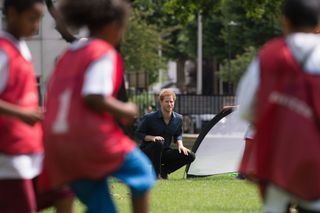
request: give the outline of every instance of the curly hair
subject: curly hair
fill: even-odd
[[[111,23],[116,21],[123,25],[126,21],[129,14],[130,8],[130,4],[125,0],[60,0],[59,6],[59,10],[64,20],[67,24],[75,29],[78,29],[85,26],[89,28],[90,30],[94,30]]]
[[[283,6],[282,11],[284,16],[288,18],[295,27],[314,27],[318,25],[320,20],[320,1],[318,0],[286,0],[283,2]]]

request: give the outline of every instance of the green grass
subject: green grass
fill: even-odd
[[[199,178],[187,179],[183,178],[184,169],[181,169],[169,176],[169,180],[163,181],[164,180],[158,181],[152,191],[151,206],[151,212],[154,213],[235,213],[252,213],[261,212],[261,203],[255,186],[245,181],[235,179],[229,174],[213,176],[204,178]],[[118,209],[120,213],[130,213],[130,197],[127,188],[122,184],[112,179],[111,183],[112,193]],[[84,212],[84,206],[76,200],[76,212]],[[54,209],[49,209],[40,213],[53,213]]]

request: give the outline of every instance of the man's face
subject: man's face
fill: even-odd
[[[160,103],[162,111],[167,112],[172,112],[174,107],[174,100],[172,96],[171,95],[169,96],[165,96],[163,100]]]
[[[44,4],[40,3],[35,3],[30,9],[20,12],[20,13],[13,8],[10,9],[9,14],[10,23],[9,24],[14,27],[16,33],[21,37],[29,37],[31,36],[39,30],[40,22],[44,12]]]

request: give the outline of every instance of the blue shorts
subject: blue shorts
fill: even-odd
[[[149,160],[140,149],[136,148],[131,152],[127,155],[121,167],[116,171],[110,175],[120,180],[130,188],[133,198],[138,198],[151,189],[155,182],[155,175],[153,170],[150,166],[150,162]],[[112,213],[116,211],[115,207],[112,201],[107,181],[108,177],[100,180],[82,180],[76,181],[71,183],[71,189],[77,196],[87,207],[87,212],[89,213],[93,212],[97,213],[108,212]]]
[[[156,178],[153,170],[151,166],[150,167],[151,163],[144,153],[139,149],[137,148],[127,155],[125,160],[123,164],[120,169],[112,174],[111,176],[115,177],[120,180],[127,185],[130,189],[133,197],[139,197],[147,191],[151,189],[155,182]]]

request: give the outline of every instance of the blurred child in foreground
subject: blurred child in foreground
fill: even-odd
[[[31,59],[31,55],[24,38],[29,37],[39,30],[40,21],[44,11],[44,4],[42,0],[4,0],[3,10],[6,22],[6,29],[0,35],[0,166],[0,213],[29,213],[34,212],[38,209],[55,205],[58,213],[62,212],[67,213],[72,212],[72,194],[59,188],[53,191],[39,194],[37,190],[37,179],[41,171],[43,155],[42,130],[40,121],[44,118],[39,106],[37,85],[34,68]]]
[[[46,106],[46,116],[44,121],[46,158],[45,162],[48,169],[50,187],[57,187],[67,183],[80,200],[87,207],[87,211],[97,213],[107,212],[111,213],[116,211],[108,185],[109,176],[116,177],[127,185],[131,191],[133,212],[148,212],[149,202],[149,192],[155,181],[155,176],[148,166],[149,162],[146,156],[138,149],[133,141],[123,133],[115,121],[116,118],[131,123],[137,115],[138,111],[136,105],[119,101],[115,98],[121,84],[123,72],[121,57],[114,48],[119,42],[126,27],[129,11],[129,4],[123,0],[61,0],[59,9],[66,23],[76,29],[83,27],[88,27],[90,34],[88,40],[81,40],[74,43],[68,48],[59,60],[49,82]]]
[[[273,213],[288,212],[290,204],[296,203],[299,213],[320,212],[320,157],[319,153],[320,147],[319,133],[320,103],[320,37],[314,33],[314,29],[319,25],[320,9],[320,0],[285,0],[283,4],[283,28],[284,36],[270,41],[259,51],[258,56],[254,59],[240,82],[238,91],[239,109],[242,117],[255,125],[254,144],[245,152],[240,169],[241,173],[258,183],[262,194],[264,206],[264,212]]]

